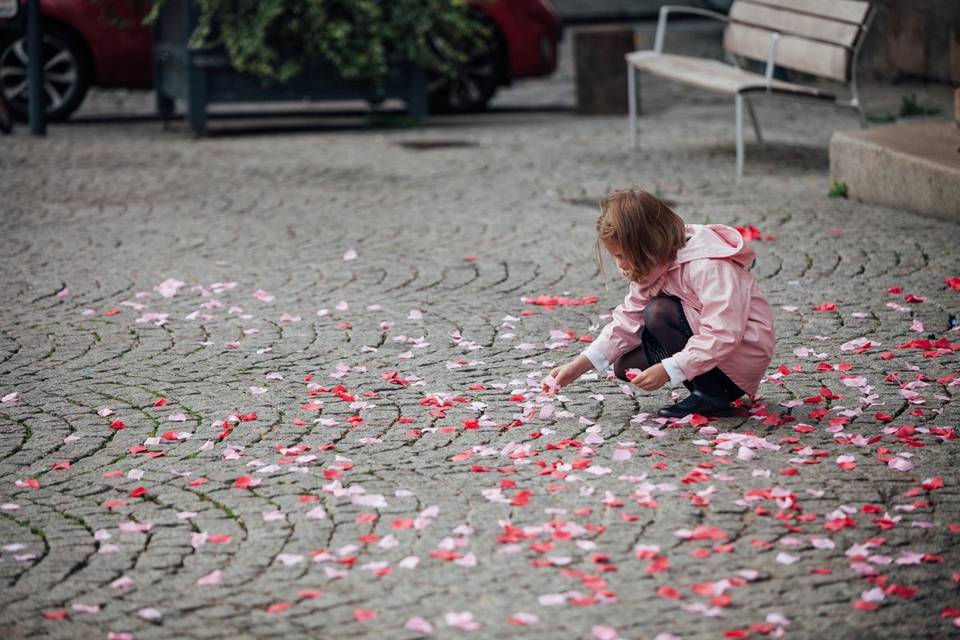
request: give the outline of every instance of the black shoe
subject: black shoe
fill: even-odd
[[[734,410],[730,402],[724,398],[708,396],[700,391],[694,390],[689,397],[675,404],[662,407],[658,412],[659,417],[672,418],[681,418],[690,414],[697,414],[707,417],[719,417],[732,415]]]

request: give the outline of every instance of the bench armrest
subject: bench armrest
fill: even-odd
[[[653,52],[657,54],[662,53],[665,36],[668,17],[670,13],[678,13],[693,14],[713,18],[725,22],[730,22],[729,17],[720,13],[695,7],[675,5],[665,5],[660,8]]]

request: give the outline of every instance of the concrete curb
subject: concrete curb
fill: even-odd
[[[922,122],[848,132],[837,132],[831,137],[830,150],[831,180],[847,184],[848,196],[866,202],[911,210],[922,214],[960,222],[960,133],[953,122]]]

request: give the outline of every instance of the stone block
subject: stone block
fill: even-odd
[[[905,124],[848,132],[838,132],[833,135],[830,145],[831,180],[847,183],[849,197],[866,202],[911,210],[923,214],[960,222],[960,131],[950,122],[937,121]]]
[[[628,107],[625,55],[635,49],[633,28],[628,25],[600,25],[576,29],[574,36],[574,47],[577,101],[577,112],[581,114],[625,114]]]

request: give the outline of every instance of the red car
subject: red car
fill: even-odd
[[[136,88],[151,88],[153,75],[152,40],[149,29],[140,25],[134,9],[147,3],[128,0],[39,0],[44,22],[43,42],[48,116],[51,120],[65,120],[80,106],[90,86]],[[433,112],[482,110],[500,86],[509,84],[516,79],[547,75],[556,69],[559,22],[549,0],[470,0],[474,9],[491,28],[487,50],[463,66],[457,78],[433,77],[429,83],[430,104]],[[0,89],[15,115],[24,119],[27,112],[27,55],[23,31],[0,30]],[[0,0],[0,4],[10,4],[16,0]]]

